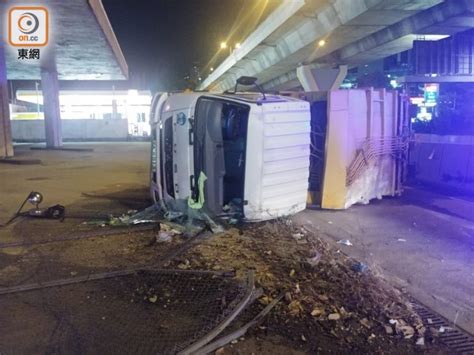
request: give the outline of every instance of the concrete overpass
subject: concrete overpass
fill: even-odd
[[[285,0],[230,56],[203,81],[199,88],[219,91],[231,89],[235,84],[236,78],[243,75],[256,76],[266,89],[281,90],[288,90],[300,87],[300,83],[297,77],[296,68],[302,65],[308,65],[312,68],[334,68],[340,65],[354,66],[386,57],[411,48],[414,39],[422,37],[426,39],[436,39],[463,31],[474,27],[474,2],[470,0]]]
[[[36,80],[41,79],[41,87],[45,101],[44,105],[46,142],[48,147],[55,148],[62,145],[60,113],[58,95],[58,80],[119,80],[128,78],[128,67],[103,6],[101,0],[47,0],[40,3],[25,1],[21,2],[21,6],[44,6],[48,9],[50,32],[49,41],[46,47],[40,48],[41,55],[39,60],[18,60],[18,48],[9,45],[6,40],[8,21],[8,11],[14,6],[18,6],[19,2],[11,0],[0,0],[0,12],[2,16],[0,30],[1,39],[0,46],[0,158],[8,157],[13,155],[9,114],[7,80]]]

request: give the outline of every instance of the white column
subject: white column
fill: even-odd
[[[44,117],[45,123],[46,148],[57,148],[62,146],[62,135],[60,111],[59,100],[59,88],[58,75],[56,65],[56,59],[52,48],[55,44],[51,43],[45,51],[48,54],[44,56],[41,63],[41,85],[43,96]]]

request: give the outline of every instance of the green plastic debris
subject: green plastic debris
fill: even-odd
[[[203,206],[205,201],[204,192],[204,184],[207,179],[207,176],[201,170],[198,180],[198,188],[199,194],[197,200],[198,201],[193,200],[191,196],[188,197],[188,206],[193,209],[201,209]]]

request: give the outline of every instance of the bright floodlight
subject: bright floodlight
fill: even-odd
[[[325,40],[321,40],[318,42],[318,45],[319,47],[323,47],[326,43],[326,41]]]
[[[236,43],[235,46],[236,50],[237,49],[241,47],[241,44],[240,43]]]
[[[211,72],[215,70],[214,69],[212,66],[210,69]]]
[[[220,44],[220,48],[223,49],[227,48],[227,43],[225,42],[221,42]]]

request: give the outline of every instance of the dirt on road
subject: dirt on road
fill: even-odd
[[[412,308],[407,296],[382,281],[363,265],[324,243],[316,236],[304,229],[292,225],[290,220],[280,220],[254,225],[247,225],[239,229],[233,228],[206,241],[171,263],[168,267],[213,270],[232,270],[242,277],[247,269],[255,269],[257,282],[265,294],[258,301],[265,305],[282,293],[284,297],[262,326],[252,330],[250,337],[223,349],[224,353],[246,353],[250,344],[259,344],[258,339],[262,342],[261,352],[269,349],[268,339],[272,339],[282,352],[339,353],[343,352],[360,353],[442,353],[446,350],[437,341],[436,330],[427,328]]]

